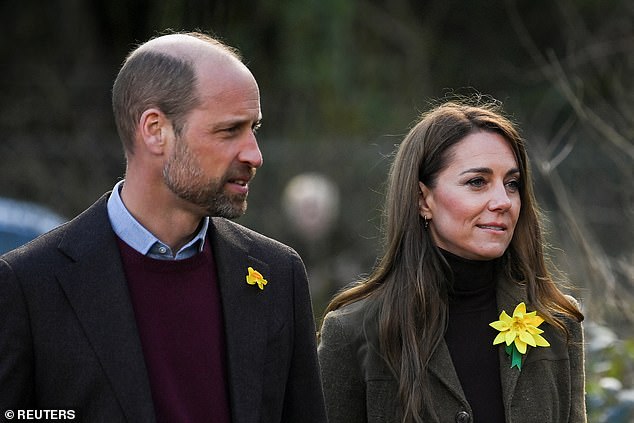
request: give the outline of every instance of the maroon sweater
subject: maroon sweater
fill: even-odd
[[[175,261],[156,260],[142,255],[119,239],[119,245],[143,350],[157,419],[157,423],[168,422],[210,422],[227,423],[231,421],[227,383],[225,337],[221,302],[213,256],[209,241],[206,240],[203,252],[187,259]]]

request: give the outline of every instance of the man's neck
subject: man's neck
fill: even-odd
[[[125,206],[135,219],[157,238],[170,247],[173,251],[177,251],[192,239],[198,231],[203,216],[195,214],[192,210],[188,210],[184,201],[178,198],[163,185],[139,184],[126,178],[121,191],[121,198]]]

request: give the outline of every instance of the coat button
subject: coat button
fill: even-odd
[[[471,420],[471,418],[469,413],[465,411],[461,411],[457,413],[455,419],[456,423],[469,423]]]

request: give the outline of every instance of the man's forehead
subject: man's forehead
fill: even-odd
[[[169,34],[152,39],[139,47],[135,52],[156,52],[187,60],[196,61],[201,58],[206,57],[216,60],[229,59],[240,61],[219,44],[208,41],[186,34]]]

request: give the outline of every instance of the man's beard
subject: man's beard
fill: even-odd
[[[241,179],[240,175],[248,174],[252,177],[256,170],[244,164],[242,168],[231,168],[220,178],[205,180],[203,173],[197,161],[188,148],[183,139],[177,139],[174,152],[165,165],[163,171],[164,182],[171,191],[179,197],[205,210],[207,216],[217,216],[232,219],[242,216],[245,212],[247,207],[247,194],[228,194],[224,191],[224,187],[230,179]]]

